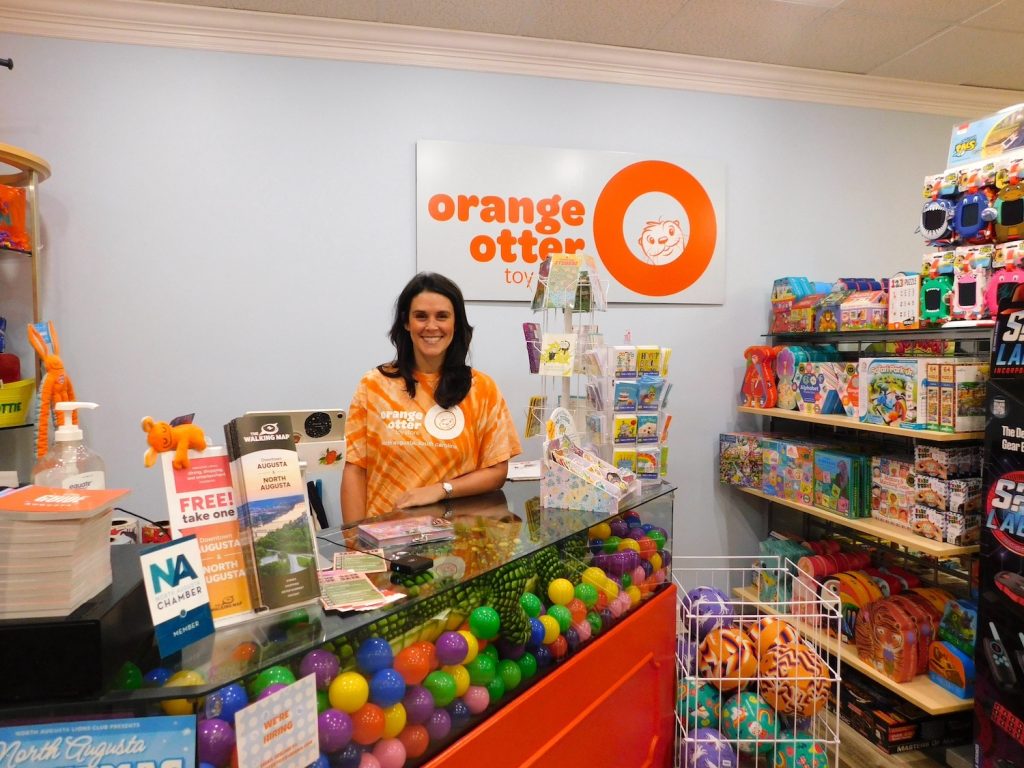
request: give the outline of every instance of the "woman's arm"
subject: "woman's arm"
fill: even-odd
[[[346,462],[343,471],[340,494],[343,523],[347,524],[359,521],[366,517],[367,487],[367,481],[365,468]]]
[[[504,461],[489,467],[481,468],[447,481],[453,486],[452,498],[472,496],[501,488],[507,478],[508,462]],[[426,486],[408,490],[397,499],[395,508],[407,508],[436,503],[445,499],[443,486],[439,482]],[[365,483],[364,485],[364,505],[365,503]],[[342,501],[344,510],[344,495]]]

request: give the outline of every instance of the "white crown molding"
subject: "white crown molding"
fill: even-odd
[[[323,18],[129,0],[0,0],[0,32],[81,40],[430,67],[623,84],[961,117],[981,115],[1024,100],[1024,92],[935,84],[600,45]]]

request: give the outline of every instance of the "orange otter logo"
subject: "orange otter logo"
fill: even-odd
[[[673,261],[682,254],[686,246],[686,240],[678,220],[666,221],[647,221],[639,239],[639,244],[648,262],[653,265],[666,264]]]

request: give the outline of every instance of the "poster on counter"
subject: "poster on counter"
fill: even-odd
[[[0,728],[0,764],[6,768],[51,768],[116,766],[120,768],[196,768],[196,716],[167,717],[155,716],[141,718],[51,723]]]
[[[468,300],[531,301],[536,293],[545,260],[558,253],[590,255],[596,259],[598,275],[609,283],[599,288],[610,302],[677,304],[722,304],[725,292],[725,169],[721,163],[705,159],[659,158],[620,152],[476,144],[426,140],[417,142],[417,270],[438,272],[455,278]]]
[[[308,766],[319,758],[318,719],[315,676],[310,674],[237,712],[235,718],[238,768],[289,768],[293,766]]]

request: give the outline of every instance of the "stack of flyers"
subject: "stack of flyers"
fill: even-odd
[[[364,552],[352,550],[335,553],[333,557],[333,569],[361,573],[376,573],[388,571],[388,562],[383,553],[383,549],[375,549]]]
[[[406,595],[388,590],[379,590],[364,573],[333,569],[319,571],[321,602],[326,610],[335,610],[340,612],[373,610],[397,601]]]

